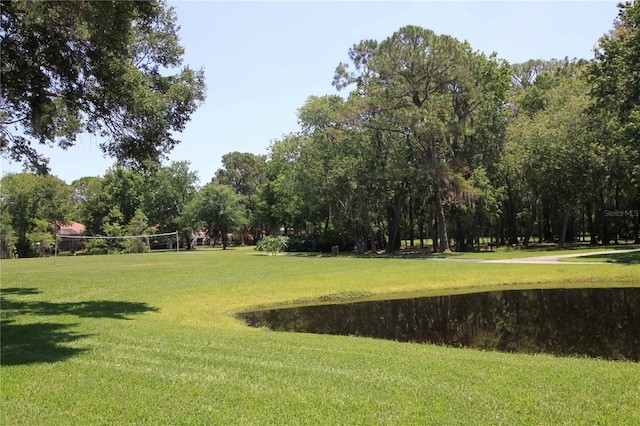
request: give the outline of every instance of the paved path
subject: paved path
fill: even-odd
[[[627,249],[625,250],[614,250],[598,251],[574,254],[556,255],[517,258],[492,260],[480,260],[480,263],[511,263],[534,264],[556,264],[565,263],[560,261],[562,259],[573,258],[585,256],[591,256],[607,254],[626,253],[640,251],[640,249]],[[609,264],[606,262],[571,262],[571,264]]]

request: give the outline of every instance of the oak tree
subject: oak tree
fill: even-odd
[[[2,1],[0,31],[2,66],[2,110],[0,114],[0,153],[6,158],[23,163],[26,169],[46,173],[48,161],[38,151],[38,145],[58,146],[65,149],[75,144],[77,135],[84,132],[102,136],[101,148],[105,154],[115,158],[120,165],[131,167],[148,167],[162,158],[179,142],[174,134],[183,130],[190,116],[205,98],[204,72],[185,66],[180,68],[184,51],[179,43],[176,13],[163,0],[145,1]]]

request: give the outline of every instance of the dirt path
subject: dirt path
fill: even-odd
[[[534,264],[558,264],[565,263],[560,261],[562,259],[608,254],[622,253],[626,253],[640,251],[640,249],[628,249],[626,250],[610,250],[575,254],[555,255],[541,256],[521,258],[504,259],[494,260],[481,260],[480,263],[511,263]],[[606,262],[571,262],[571,264],[611,264]]]

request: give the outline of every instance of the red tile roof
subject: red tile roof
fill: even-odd
[[[81,234],[85,232],[86,228],[83,224],[78,223],[73,221],[69,224],[63,225],[60,226],[60,229],[59,234],[74,235]]]

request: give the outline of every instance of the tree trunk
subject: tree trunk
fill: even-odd
[[[619,237],[620,231],[619,227],[620,219],[616,218],[614,222],[614,244],[617,245],[619,244]],[[614,204],[615,210],[618,211],[620,210],[619,200],[620,186],[621,185],[616,185],[615,191]]]
[[[548,206],[544,205],[543,208],[542,220],[543,222],[543,240],[548,242],[552,242],[554,240],[554,236],[551,217]]]
[[[439,252],[444,253],[452,252],[451,251],[447,234],[446,223],[443,205],[440,195],[439,186],[436,185],[435,196],[435,207],[438,226],[439,248]]]
[[[588,223],[588,230],[590,237],[590,245],[598,245],[597,236],[596,238],[597,233],[593,216],[596,212],[595,202],[590,202],[592,203],[587,203],[586,208]]]
[[[414,248],[414,237],[415,239],[414,230],[414,225],[413,204],[413,198],[411,198],[410,197],[408,209],[409,207],[409,234],[410,242],[409,246]]]
[[[604,194],[604,190],[601,189],[600,194],[600,204],[601,208],[599,209],[597,214],[598,224],[600,232],[601,244],[604,245],[610,245],[610,233],[608,223],[608,219],[604,215],[604,210],[607,206],[606,199]]]
[[[529,246],[530,237],[533,232],[533,224],[534,218],[531,214],[527,220],[527,223],[524,238],[523,236],[522,246],[526,248]]]
[[[567,211],[564,216],[562,226],[561,234],[559,244],[559,248],[564,248],[568,226],[569,221],[570,217],[570,211]]]
[[[433,237],[432,239],[433,251],[436,252],[438,251],[438,221],[437,217],[434,217],[434,220],[432,233]]]
[[[399,232],[400,222],[400,216],[401,196],[396,195],[396,199],[387,201],[387,234],[389,239],[387,242],[386,251],[389,253],[399,250],[400,246]]]
[[[507,208],[507,226],[509,237],[509,244],[514,245],[518,244],[517,228],[516,211],[511,191],[509,189],[508,193]]]
[[[12,257],[13,257],[13,255],[11,251],[11,242],[10,237],[6,236],[0,239],[0,258],[4,259],[8,259]]]
[[[372,227],[370,230],[370,239],[371,253],[375,255],[377,253],[376,240],[376,236],[374,231]]]

